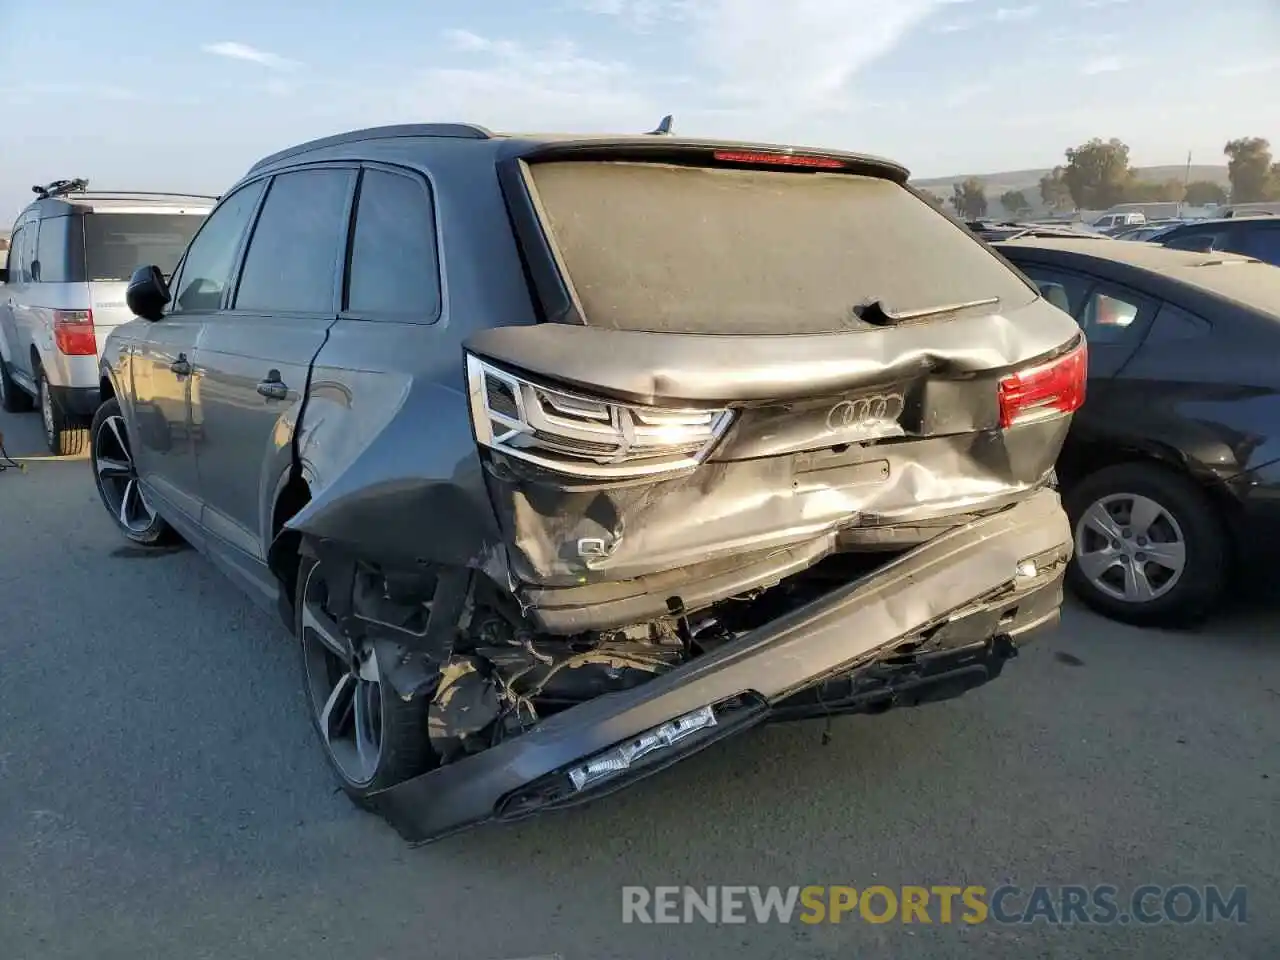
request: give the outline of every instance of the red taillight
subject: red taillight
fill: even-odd
[[[836,158],[779,153],[746,151],[716,151],[712,156],[719,161],[744,163],[748,164],[827,169],[843,169],[845,164]]]
[[[1087,346],[1082,341],[1079,346],[1052,361],[1007,375],[1000,380],[998,389],[1000,426],[1004,428],[1054,415],[1071,413],[1080,408],[1085,400],[1087,376]]]
[[[96,356],[97,352],[96,338],[94,333],[92,311],[86,310],[54,310],[53,315],[54,338],[58,349],[62,354],[70,356]]]

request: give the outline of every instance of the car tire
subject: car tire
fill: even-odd
[[[38,372],[38,400],[42,416],[46,442],[50,451],[56,456],[77,456],[83,454],[89,447],[90,426],[62,409],[51,392],[45,372],[41,368]]]
[[[1220,515],[1203,490],[1189,478],[1161,465],[1131,462],[1106,468],[1085,477],[1068,491],[1064,499],[1073,532],[1074,553],[1065,578],[1074,594],[1089,607],[1111,618],[1136,625],[1193,626],[1208,616],[1219,603],[1227,587],[1230,564],[1230,538]]]
[[[4,357],[0,354],[0,409],[10,413],[20,413],[27,412],[33,409],[34,403],[30,395],[13,380],[10,374]]]
[[[141,546],[156,547],[167,546],[178,541],[176,533],[147,503],[140,487],[119,402],[114,397],[100,406],[86,432],[91,439],[89,458],[97,490],[105,508],[121,531],[130,541]],[[123,464],[127,472],[122,474],[113,466],[118,463]]]
[[[382,676],[376,650],[357,657],[349,640],[323,608],[327,596],[318,561],[304,557],[298,573],[294,609],[294,629],[300,655],[304,695],[309,715],[329,766],[344,793],[361,809],[372,810],[371,795],[434,768],[436,761],[428,736],[428,697],[417,697],[405,702]]]

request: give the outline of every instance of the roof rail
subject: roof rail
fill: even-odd
[[[117,199],[126,200],[138,198],[149,198],[153,197],[164,198],[192,199],[217,201],[218,196],[192,193],[149,191],[89,191],[78,191],[71,195],[75,199],[99,200],[104,199]]]
[[[46,185],[34,185],[31,190],[37,194],[38,199],[44,199],[61,196],[69,193],[80,192],[87,190],[89,181],[83,177],[75,179],[67,179],[55,180]]]
[[[493,138],[493,132],[481,126],[467,123],[435,123],[431,124],[406,124],[367,128],[330,136],[306,142],[283,150],[262,159],[249,168],[251,173],[290,157],[327,147],[375,139],[434,137],[462,139],[485,140]]]

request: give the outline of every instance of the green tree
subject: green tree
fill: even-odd
[[[1220,184],[1210,181],[1195,181],[1187,185],[1185,193],[1185,199],[1188,204],[1195,206],[1204,206],[1210,204],[1225,204],[1227,200],[1227,192]]]
[[[1268,199],[1273,200],[1280,200],[1280,162],[1272,164],[1270,173],[1268,195]]]
[[[1272,167],[1272,156],[1269,142],[1261,137],[1232,139],[1224,148],[1224,153],[1228,158],[1228,173],[1231,184],[1231,201],[1235,203],[1257,202],[1268,199]]]
[[[1123,200],[1126,188],[1133,177],[1129,164],[1129,147],[1116,138],[1105,141],[1095,138],[1086,143],[1066,150],[1067,164],[1063,173],[1063,178],[1077,209],[1106,209]]]
[[[1032,207],[1022,190],[1010,190],[1002,194],[1000,198],[1001,205],[1008,211],[1020,216],[1030,213]]]
[[[922,190],[921,195],[925,200],[937,209],[943,209],[945,205],[945,200],[934,192],[927,190]]]
[[[986,216],[988,209],[988,202],[981,180],[971,177],[953,185],[953,195],[950,201],[957,213],[966,218],[974,219]]]
[[[1179,202],[1185,197],[1185,189],[1183,183],[1175,179],[1162,182],[1144,180],[1133,178],[1126,184],[1123,195],[1123,201],[1148,203],[1157,202]]]
[[[1058,211],[1070,210],[1073,206],[1071,195],[1064,178],[1064,167],[1058,166],[1040,178],[1039,187],[1040,195],[1043,202],[1052,209]]]

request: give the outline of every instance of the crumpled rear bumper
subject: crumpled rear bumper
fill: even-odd
[[[372,803],[407,840],[421,843],[493,819],[511,819],[611,792],[731,734],[768,720],[774,708],[824,679],[837,677],[908,642],[951,631],[953,648],[999,636],[1019,641],[1032,630],[1056,622],[1062,596],[1062,577],[1071,547],[1070,529],[1056,492],[1046,488],[1014,506],[942,534],[888,564],[866,578],[773,621],[730,644],[632,690],[606,695],[550,717],[523,735],[375,794]],[[582,794],[574,792],[566,770],[584,759],[685,714],[716,704],[718,725],[657,753],[645,764]]]

